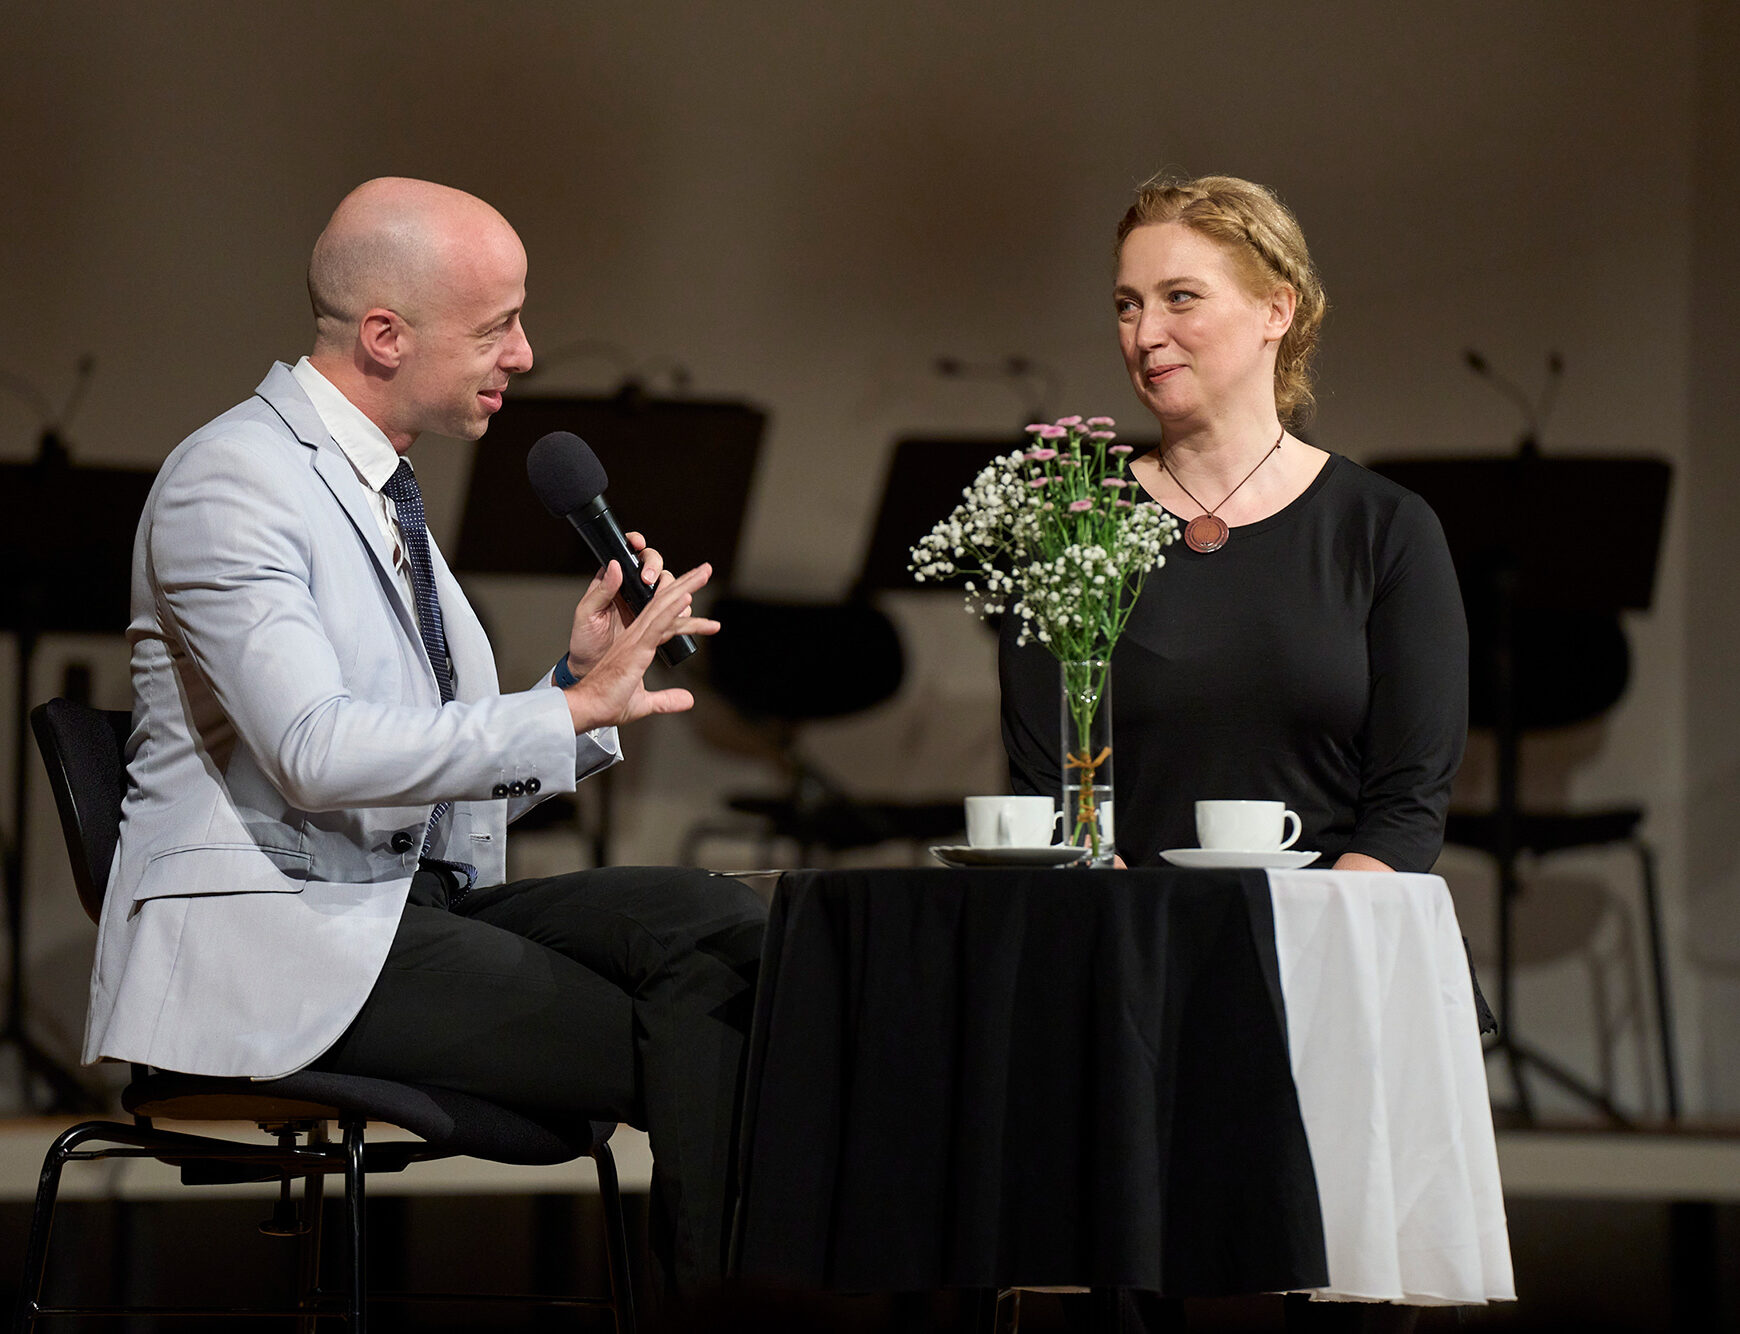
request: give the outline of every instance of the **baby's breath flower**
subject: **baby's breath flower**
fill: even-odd
[[[909,569],[919,585],[959,579],[967,592],[966,610],[979,616],[1010,612],[1019,619],[1018,643],[1039,642],[1055,655],[1074,660],[1108,653],[1148,572],[1164,564],[1162,548],[1175,537],[1176,521],[1151,501],[1135,504],[1119,495],[1129,487],[1110,457],[1131,452],[1130,447],[1112,444],[1101,453],[1083,445],[1105,446],[1111,419],[1077,417],[1028,427],[1029,446],[991,460],[962,492],[961,503],[912,547]],[[1106,495],[1107,504],[1095,504],[1093,495]]]

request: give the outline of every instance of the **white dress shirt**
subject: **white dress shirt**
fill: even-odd
[[[382,489],[395,473],[401,458],[379,427],[304,357],[292,369],[292,374],[309,398],[321,420],[368,491],[370,507],[392,551],[393,567],[415,615],[418,607],[411,571],[398,523],[395,503]]]
[[[394,568],[414,615],[417,611],[418,602],[393,500],[381,490],[396,471],[401,457],[382,430],[304,357],[290,370],[368,492],[371,509],[392,550]],[[617,728],[607,726],[588,730],[587,734],[605,753],[610,763],[622,758]],[[553,684],[553,671],[544,678],[547,684]]]

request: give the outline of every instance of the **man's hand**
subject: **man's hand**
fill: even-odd
[[[628,625],[618,622],[614,638],[580,681],[564,690],[577,734],[605,725],[621,725],[655,713],[675,713],[693,708],[694,698],[687,689],[646,690],[642,679],[660,645],[677,635],[712,635],[720,629],[718,621],[689,615],[694,593],[710,579],[711,565],[704,564],[676,578],[664,571],[653,599]],[[614,600],[621,578],[620,566],[614,560],[600,576],[606,599]]]
[[[614,561],[596,574],[576,608],[571,631],[568,658],[569,671],[576,677],[583,677],[595,667],[633,616],[632,609],[618,596],[624,574]],[[628,531],[625,535],[631,549],[639,556],[642,566],[640,577],[649,585],[656,585],[664,569],[663,558],[657,550],[650,548],[641,533]]]

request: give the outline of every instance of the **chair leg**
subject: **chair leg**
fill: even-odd
[[[634,1295],[628,1258],[628,1239],[614,1157],[607,1142],[601,1141],[592,1148],[605,1224],[605,1237],[616,1334],[636,1334],[637,1326]]]
[[[323,1233],[324,1175],[317,1173],[303,1179],[303,1209],[308,1229],[300,1239],[298,1303],[305,1310],[298,1323],[299,1334],[316,1334],[319,1319],[321,1250]],[[308,1137],[311,1145],[325,1140],[324,1124],[312,1129]]]
[[[1496,900],[1499,989],[1497,1016],[1499,1031],[1496,1045],[1505,1056],[1517,1112],[1526,1125],[1534,1122],[1532,1101],[1524,1077],[1523,1062],[1515,1035],[1514,1020],[1514,969],[1513,918],[1514,902],[1521,888],[1513,856],[1499,859]]]
[[[1633,841],[1640,863],[1659,1032],[1668,1120],[1679,1120],[1680,1103],[1672,1019],[1662,937],[1662,930],[1652,849],[1640,839]]]
[[[364,1122],[354,1121],[343,1126],[346,1155],[345,1179],[348,1221],[351,1287],[348,1306],[348,1317],[353,1334],[366,1334],[367,1283],[365,1213]]]
[[[976,1334],[1019,1334],[1021,1290],[989,1288],[976,1291],[970,1299],[969,1324]]]
[[[103,1128],[97,1123],[84,1123],[70,1128],[56,1139],[45,1156],[35,1200],[13,1328],[16,1334],[29,1334],[34,1329],[45,1277],[49,1245],[63,1167],[75,1146]]]

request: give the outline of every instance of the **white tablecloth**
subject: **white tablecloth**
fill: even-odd
[[[1269,873],[1292,1068],[1314,1165],[1324,1221],[1330,1282],[1326,1297],[1436,1304],[1515,1299],[1514,1284],[1484,1066],[1466,957],[1447,886],[1437,875],[1318,871]]]

